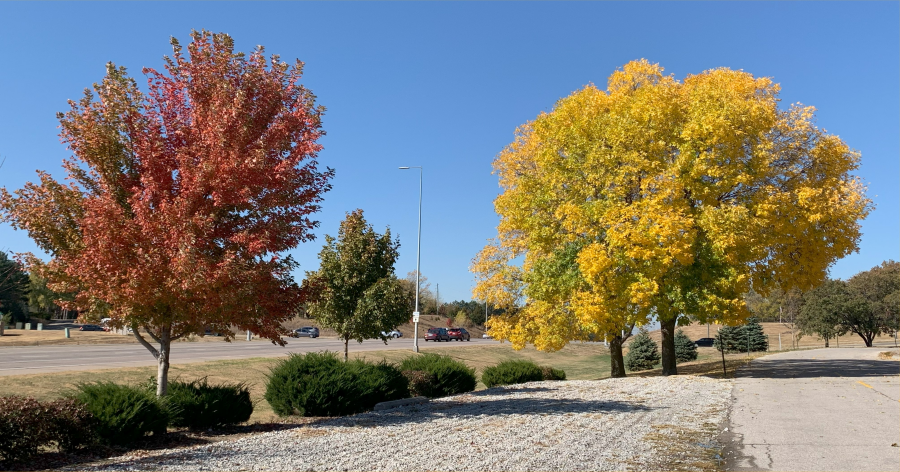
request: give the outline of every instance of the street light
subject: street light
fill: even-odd
[[[422,194],[422,173],[423,171],[421,166],[403,166],[398,169],[405,170],[413,168],[419,169],[420,173],[419,211],[418,216],[417,256],[416,269],[416,285],[415,310],[413,315],[414,327],[414,340],[413,351],[419,353],[418,338],[419,299],[419,286],[420,264],[420,252],[421,230],[421,216]]]

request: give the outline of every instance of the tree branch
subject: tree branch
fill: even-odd
[[[131,327],[133,332],[133,334],[140,344],[142,344],[157,360],[159,357],[159,351],[155,348],[140,335],[138,327],[136,323],[132,323]],[[158,342],[158,340],[148,329],[148,333]]]
[[[145,325],[143,327],[154,341],[154,342],[159,343],[161,343],[161,341],[152,331],[149,326]]]

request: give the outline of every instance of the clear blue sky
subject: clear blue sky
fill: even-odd
[[[890,258],[898,261],[898,176],[900,96],[898,2],[684,3],[159,3],[4,3],[0,3],[0,48],[5,56],[0,71],[0,160],[0,186],[18,190],[42,168],[61,178],[60,162],[68,154],[57,138],[55,112],[67,110],[66,100],[79,98],[83,89],[102,78],[107,60],[125,66],[142,82],[141,66],[161,68],[162,56],[170,53],[169,36],[188,42],[191,28],[232,34],[239,50],[249,51],[258,43],[285,59],[306,61],[305,83],[328,109],[320,163],[337,169],[333,190],[326,195],[317,240],[292,251],[304,270],[315,269],[324,234],[335,234],[344,213],[360,207],[378,231],[389,225],[402,243],[399,275],[415,270],[418,175],[396,169],[402,165],[424,165],[422,272],[440,288],[442,300],[471,298],[470,260],[495,232],[497,217],[491,204],[499,189],[490,164],[497,153],[512,140],[515,127],[552,108],[557,100],[592,82],[604,88],[608,75],[631,59],[646,58],[679,77],[723,66],[773,78],[782,85],[782,103],[800,102],[818,107],[818,124],[863,153],[861,175],[877,208],[864,223],[860,252],[835,263],[831,276],[846,278]],[[0,251],[37,251],[25,233],[0,224]]]

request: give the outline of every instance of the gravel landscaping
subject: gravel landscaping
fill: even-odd
[[[725,421],[733,381],[691,376],[674,376],[583,381],[539,382],[490,389],[436,400],[424,405],[409,406],[339,418],[323,419],[294,428],[191,448],[134,452],[90,465],[80,464],[78,470],[482,470],[510,471],[707,469],[714,468],[718,426]]]

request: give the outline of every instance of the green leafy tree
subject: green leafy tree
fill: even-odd
[[[674,340],[675,344],[675,348],[676,360],[679,362],[686,362],[696,360],[698,356],[697,347],[695,343],[680,329],[676,331]]]
[[[804,295],[804,303],[796,319],[797,324],[801,335],[817,335],[825,340],[827,348],[830,340],[847,333],[847,329],[841,322],[843,314],[855,307],[851,305],[851,297],[847,283],[840,280],[829,280]]]
[[[652,340],[646,330],[642,329],[634,338],[630,344],[628,353],[624,358],[625,365],[629,370],[634,371],[648,370],[654,368],[660,361],[660,354],[656,342]]]
[[[348,359],[348,341],[354,339],[361,343],[364,339],[380,339],[387,343],[388,338],[380,333],[392,330],[409,319],[409,295],[395,275],[394,265],[398,256],[399,240],[392,240],[389,228],[383,235],[377,234],[364,218],[362,210],[358,209],[349,214],[340,225],[338,237],[326,236],[326,243],[319,255],[321,263],[318,271],[308,272],[304,284],[313,294],[308,308],[310,315],[323,325],[334,329],[344,342],[344,360]]]
[[[12,322],[20,321],[24,321],[29,317],[24,309],[24,304],[27,300],[29,279],[22,265],[18,262],[9,258],[4,252],[0,252],[0,313],[6,313],[10,315]]]
[[[873,339],[879,334],[888,334],[896,332],[900,326],[900,312],[900,263],[893,261],[885,261],[881,265],[855,275],[847,283],[852,298],[842,315],[841,324],[843,329],[857,334],[863,339],[867,347],[872,347]]]

